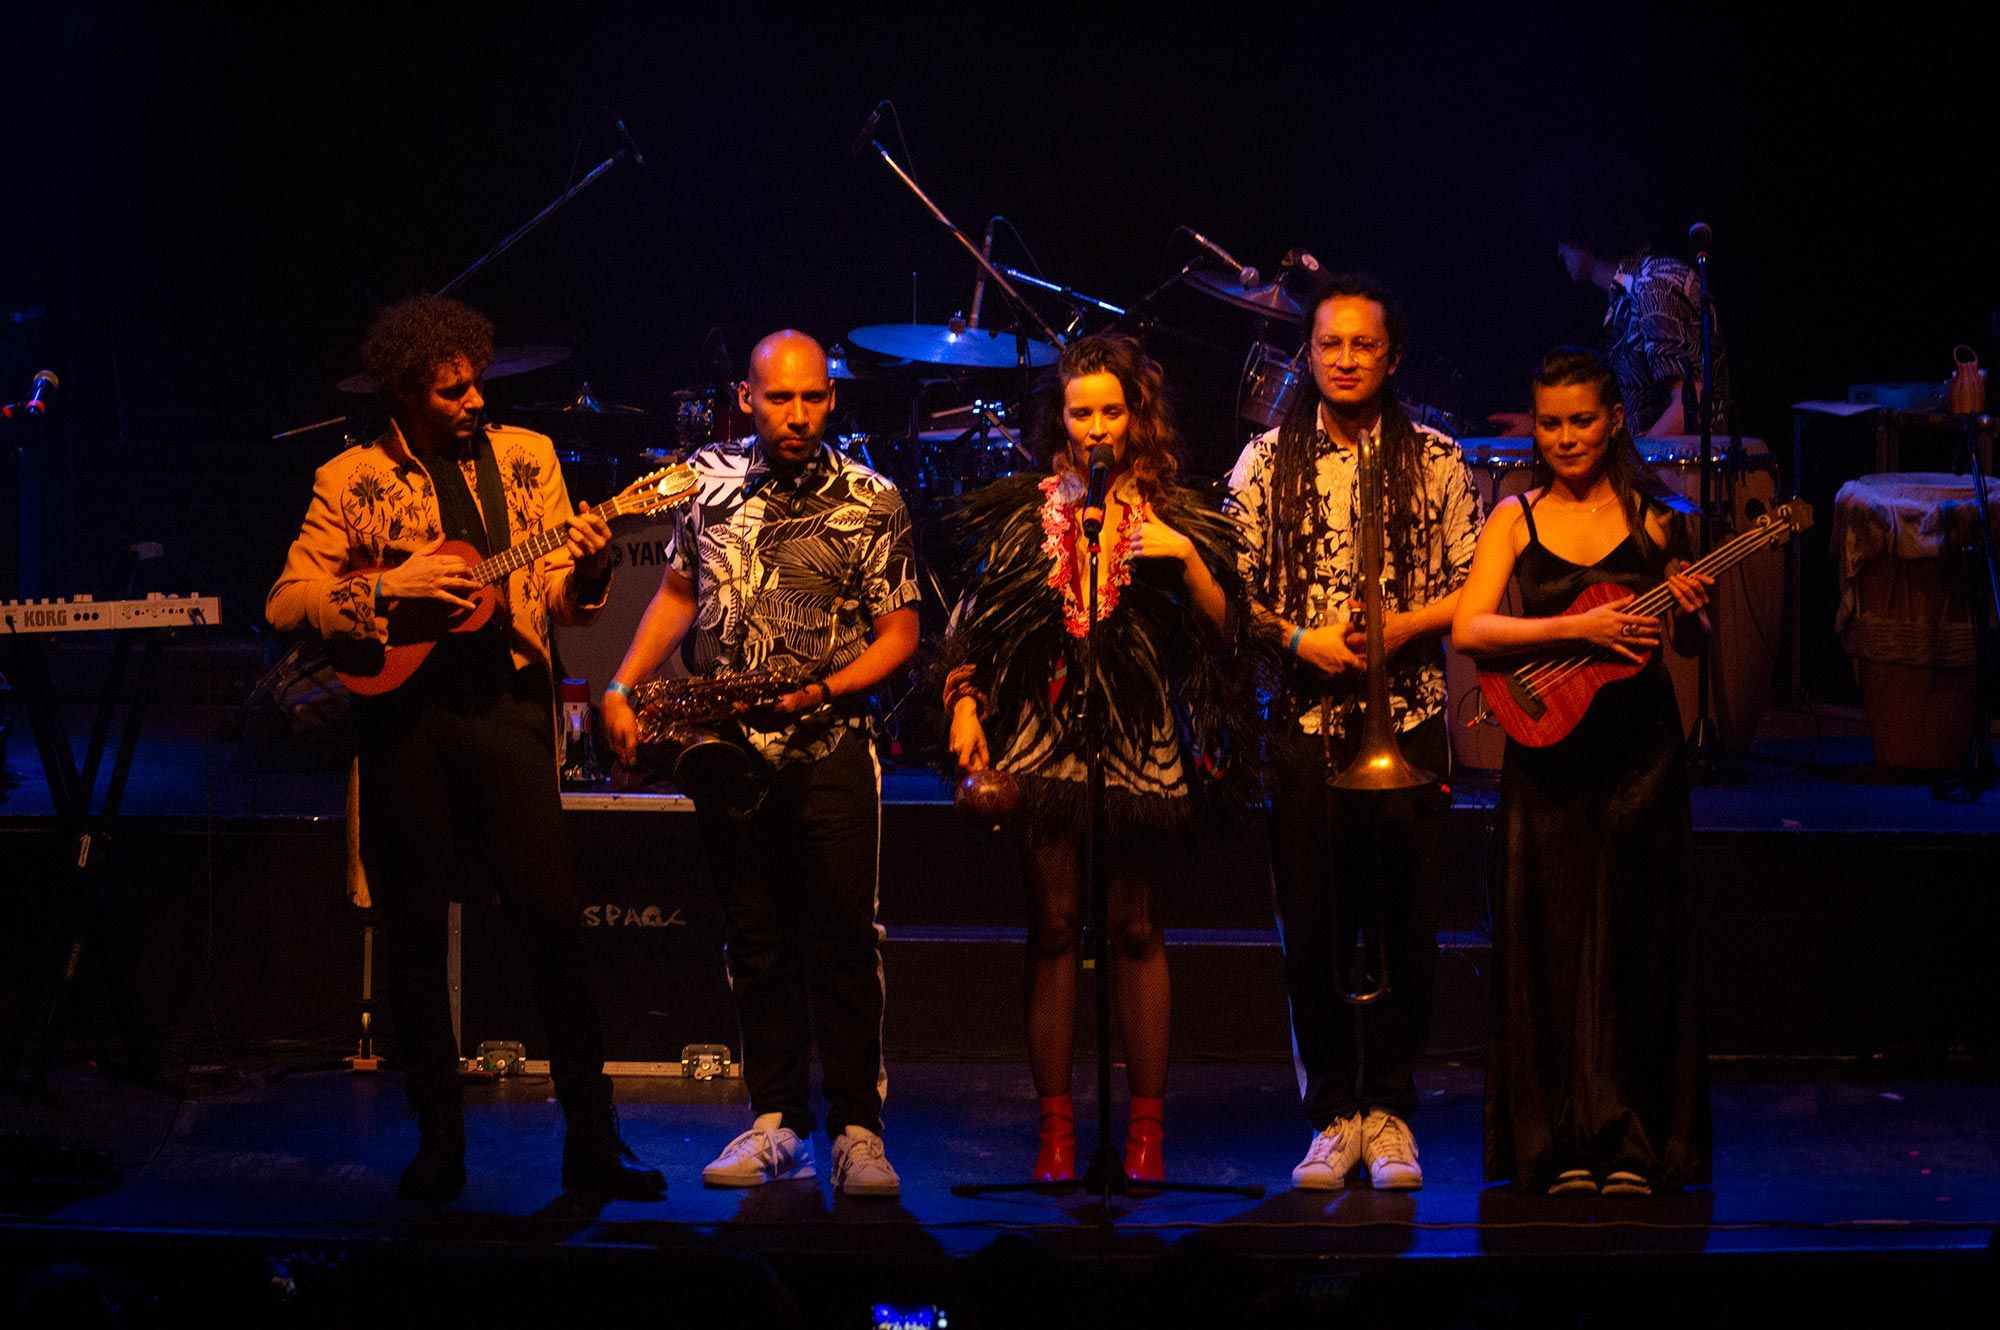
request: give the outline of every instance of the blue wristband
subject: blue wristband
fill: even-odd
[[[382,575],[378,574],[375,580],[372,599],[375,613],[379,615],[386,613],[387,608],[381,589]]]
[[[1298,647],[1306,628],[1301,625],[1295,627],[1290,636],[1287,643],[1287,652],[1296,658],[1298,653]]]
[[[607,684],[604,691],[608,693],[614,693],[629,701],[633,698],[633,688],[620,681],[614,679]]]

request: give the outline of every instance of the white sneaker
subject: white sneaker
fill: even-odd
[[[1423,1175],[1417,1162],[1418,1150],[1407,1124],[1396,1115],[1378,1109],[1370,1111],[1362,1123],[1361,1159],[1369,1168],[1372,1185],[1378,1190],[1414,1190],[1422,1187]]]
[[[702,1172],[702,1180],[707,1185],[725,1187],[749,1187],[772,1181],[814,1178],[816,1174],[811,1144],[781,1125],[781,1114],[767,1113],[756,1118],[751,1129],[735,1137]]]
[[[900,1195],[900,1177],[887,1159],[882,1138],[865,1128],[849,1124],[833,1143],[833,1186],[837,1194],[861,1197],[896,1197]]]
[[[1315,1135],[1303,1160],[1291,1171],[1293,1188],[1308,1190],[1338,1190],[1344,1187],[1347,1178],[1358,1162],[1361,1154],[1362,1123],[1359,1115],[1336,1119],[1327,1127]]]

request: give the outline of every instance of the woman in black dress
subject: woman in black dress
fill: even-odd
[[[1544,748],[1508,741],[1502,771],[1494,938],[1495,1032],[1486,1081],[1485,1175],[1556,1193],[1640,1194],[1709,1180],[1710,1115],[1696,987],[1688,786],[1678,705],[1659,650],[1665,638],[1686,655],[1700,647],[1712,578],[1672,570],[1665,554],[1675,531],[1672,513],[1634,488],[1638,462],[1611,369],[1592,352],[1561,348],[1545,358],[1534,377],[1536,489],[1498,504],[1483,533],[1453,623],[1453,643],[1475,657],[1593,648],[1607,658],[1646,662],[1637,675],[1605,685],[1571,734]],[[1562,614],[1586,587],[1609,581],[1636,595],[1664,581],[1678,606],[1670,621],[1624,612],[1624,598],[1577,615]],[[1519,581],[1524,617],[1499,612],[1510,577]]]

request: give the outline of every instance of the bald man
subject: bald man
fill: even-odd
[[[805,680],[769,709],[730,721],[727,736],[750,753],[757,775],[750,788],[692,789],[709,870],[723,907],[732,992],[738,1008],[754,1122],[702,1172],[708,1185],[741,1187],[815,1175],[809,1085],[812,1044],[819,1046],[836,1192],[859,1196],[896,1196],[900,1183],[883,1150],[881,1112],[887,1077],[880,1050],[883,993],[876,907],[881,782],[866,695],[909,661],[919,641],[914,549],[907,512],[892,483],[821,440],[835,395],[824,350],[804,333],[782,330],[757,343],[738,403],[755,421],[754,439],[710,444],[688,459],[701,479],[697,499],[677,515],[669,567],[602,702],[607,735],[622,760],[631,762],[638,733],[629,695],[678,648],[696,675],[782,670]]]

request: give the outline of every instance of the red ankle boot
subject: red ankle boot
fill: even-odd
[[[1133,1095],[1130,1099],[1128,1113],[1128,1133],[1125,1151],[1125,1171],[1128,1177],[1137,1182],[1160,1181],[1164,1180],[1163,1139],[1163,1097]]]
[[[1073,1100],[1070,1094],[1040,1097],[1039,1147],[1035,1164],[1034,1177],[1037,1182],[1070,1182],[1076,1179],[1076,1149]]]

